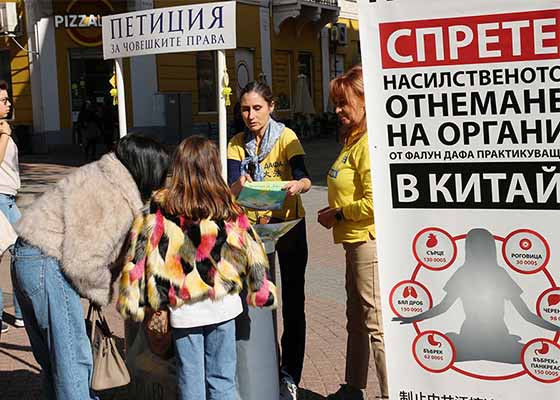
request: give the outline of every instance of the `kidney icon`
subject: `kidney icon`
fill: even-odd
[[[441,347],[442,345],[442,343],[436,340],[434,334],[429,334],[427,339],[430,345],[434,346],[435,347]]]
[[[534,351],[536,355],[545,355],[549,352],[550,348],[549,344],[545,342],[541,342],[541,348]]]

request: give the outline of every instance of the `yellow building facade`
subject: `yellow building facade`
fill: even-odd
[[[192,0],[64,0],[18,0],[13,2],[0,2],[0,16],[10,14],[13,22],[15,8],[17,25],[0,37],[0,79],[9,80],[14,101],[14,124],[31,127],[34,150],[46,150],[52,145],[71,145],[76,143],[75,126],[80,110],[88,101],[112,107],[109,79],[113,72],[112,61],[103,61],[101,43],[101,21],[104,15],[146,9],[200,3]],[[233,91],[232,105],[236,102],[240,90],[250,80],[261,79],[270,84],[277,99],[277,118],[290,120],[296,112],[320,113],[328,109],[328,81],[337,73],[335,60],[343,60],[343,70],[359,59],[357,21],[347,18],[339,19],[340,9],[338,0],[248,0],[236,2],[237,48],[226,52],[227,66]],[[170,143],[192,133],[213,134],[217,120],[216,105],[216,55],[212,52],[194,52],[135,57],[125,61],[125,77],[128,126],[132,129],[152,132]],[[347,24],[347,44],[332,41],[331,26]],[[308,93],[309,101],[301,103],[301,91]],[[232,107],[228,111],[228,120],[232,119]]]

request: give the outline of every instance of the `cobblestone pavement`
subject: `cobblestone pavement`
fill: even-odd
[[[306,309],[308,329],[306,355],[300,394],[301,399],[318,400],[337,390],[344,377],[346,332],[345,325],[344,256],[342,248],[333,244],[330,233],[316,223],[316,211],[326,205],[327,195],[325,184],[325,173],[341,147],[332,139],[317,139],[304,144],[308,157],[308,167],[315,185],[304,197],[307,215],[308,239],[310,249],[308,268],[306,276]],[[0,400],[40,399],[40,369],[33,357],[25,331],[10,325],[10,330],[0,338]],[[36,156],[23,156],[21,162],[22,188],[17,202],[23,209],[32,202],[34,198],[80,163],[82,155],[78,153],[67,153]],[[6,254],[0,265],[0,286],[4,290],[5,320],[10,324],[13,311],[12,302],[12,290],[9,277],[8,258]],[[124,329],[122,321],[113,307],[108,307],[105,313],[117,337],[124,338]],[[367,393],[367,399],[373,399],[379,394],[373,362],[371,363]],[[107,393],[104,398],[126,398],[126,393],[121,392]]]

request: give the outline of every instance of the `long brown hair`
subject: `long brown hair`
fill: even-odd
[[[216,220],[224,219],[226,220],[235,218],[243,212],[235,203],[232,193],[220,174],[221,169],[218,150],[216,145],[208,139],[201,136],[192,136],[182,141],[176,150],[171,168],[171,178],[164,207],[167,212],[173,215],[182,215],[193,220],[209,218]]]
[[[329,98],[335,104],[349,104],[355,109],[361,107],[365,107],[365,99],[363,75],[361,64],[353,67],[344,74],[340,75],[330,82],[329,89]],[[342,127],[339,132],[340,138],[343,143],[350,144],[354,143],[362,137],[367,130],[366,116],[364,111],[363,118],[359,121],[353,121],[353,125],[346,127]]]

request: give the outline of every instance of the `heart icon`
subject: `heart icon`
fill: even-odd
[[[554,306],[560,303],[560,294],[552,294],[548,297],[547,302],[548,300],[548,306]]]
[[[438,240],[435,234],[431,233],[428,236],[428,240],[426,241],[426,245],[428,248],[432,248],[438,245]]]

